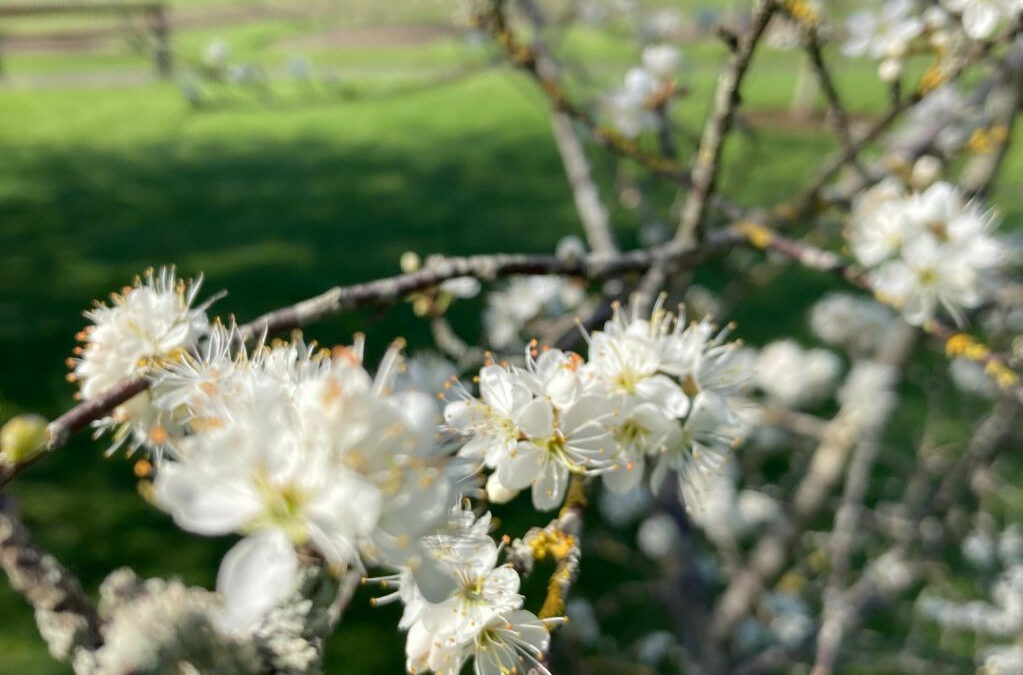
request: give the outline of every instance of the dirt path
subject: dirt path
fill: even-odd
[[[280,41],[275,45],[290,48],[325,48],[381,46],[393,46],[397,47],[419,45],[458,34],[457,30],[452,26],[438,25],[413,25],[376,25],[340,28],[304,36],[290,38]]]
[[[147,18],[133,15],[130,19],[118,16],[93,18],[83,15],[68,15],[69,20],[75,16],[74,23],[82,23],[82,28],[33,31],[5,30],[2,47],[7,52],[74,52],[94,49],[116,39],[123,39],[132,34],[145,34],[148,28]],[[253,2],[244,4],[194,7],[181,9],[169,8],[167,19],[172,33],[189,29],[244,25],[260,21],[306,19],[336,10],[336,6],[313,3],[303,4],[301,8],[261,2]],[[7,25],[15,28],[32,27],[33,16],[0,21],[0,27]]]

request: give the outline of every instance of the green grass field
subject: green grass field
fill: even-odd
[[[307,94],[284,82],[270,105],[242,95],[207,110],[193,111],[170,82],[120,88],[0,88],[0,330],[0,420],[27,410],[54,416],[73,403],[63,364],[87,306],[150,265],[176,264],[185,275],[205,272],[207,291],[230,290],[214,309],[242,320],[328,288],[395,273],[403,250],[465,254],[504,251],[550,251],[561,236],[579,230],[573,204],[548,130],[545,103],[527,80],[505,69],[491,70],[434,89],[395,95],[391,90],[463,63],[480,61],[480,50],[445,39],[422,47],[376,47],[309,52],[314,63],[333,66],[365,96],[350,100]],[[24,474],[11,488],[42,545],[75,570],[90,593],[113,568],[129,564],[142,575],[179,576],[189,583],[211,586],[220,556],[232,542],[185,535],[136,494],[130,460],[103,457],[103,445],[83,435]],[[796,189],[835,144],[825,133],[762,129],[731,144],[723,182],[747,204],[768,204]],[[402,664],[396,607],[369,609],[364,591],[329,646],[328,672],[400,672]],[[0,674],[65,673],[47,655],[25,604],[0,582]],[[310,328],[306,334],[330,345],[364,329],[376,355],[398,334],[408,337],[412,346],[427,344],[427,330],[404,305],[388,311],[345,315]],[[776,318],[808,304],[834,281],[802,273],[787,293],[754,297],[739,313],[740,333],[756,344],[801,320]],[[235,52],[272,66],[287,60],[276,40],[312,30],[306,19],[184,33],[177,47],[192,56],[215,34],[227,38]],[[756,64],[746,96],[749,110],[787,106],[798,59],[774,52]],[[23,55],[6,58],[9,73],[146,65],[140,55],[117,53],[86,56]],[[708,105],[719,47],[693,47],[692,95],[678,106],[678,120],[696,129]],[[598,77],[616,79],[635,52],[628,44],[581,31],[571,36],[565,49],[599,61]],[[870,114],[885,100],[867,64],[844,67],[839,83],[855,111]],[[1020,215],[1021,153],[1015,152],[995,201],[1009,216]],[[638,216],[617,205],[614,224],[624,243],[634,245]],[[479,333],[472,307],[456,308],[457,327],[470,338]],[[599,585],[602,569],[584,570],[583,583]],[[437,10],[424,0],[415,7],[417,19]]]

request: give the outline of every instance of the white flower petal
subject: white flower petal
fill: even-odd
[[[238,472],[233,475],[212,475],[192,466],[179,464],[175,462],[162,462],[154,482],[156,498],[160,506],[169,512],[179,526],[188,531],[206,535],[220,535],[238,531],[261,513],[263,506],[253,486],[243,479],[244,473]]]
[[[253,628],[266,614],[294,591],[298,569],[298,558],[288,538],[278,530],[269,530],[245,538],[233,547],[225,556],[221,564],[217,580],[217,590],[224,597],[225,609],[219,620],[220,627],[230,632],[243,633]]]

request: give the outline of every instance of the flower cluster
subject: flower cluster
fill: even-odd
[[[353,347],[318,353],[299,341],[258,347],[251,354],[231,352],[238,341],[235,332],[216,325],[202,353],[167,367],[161,377],[162,393],[154,405],[181,421],[187,433],[166,441],[165,459],[156,466],[155,499],[184,529],[209,536],[237,532],[246,535],[224,558],[217,584],[227,603],[226,625],[243,631],[293,590],[299,561],[294,547],[310,545],[332,564],[360,570],[366,561],[396,567],[419,565],[423,554],[417,542],[443,519],[452,497],[443,457],[435,451],[435,408],[428,396],[414,392],[394,392],[393,383],[402,361],[397,347],[391,348],[374,380],[363,367],[361,339]]]
[[[685,501],[690,508],[697,502],[703,476],[719,468],[729,454],[736,418],[730,400],[746,376],[745,369],[737,364],[735,343],[726,343],[727,331],[717,332],[708,320],[688,326],[657,307],[651,320],[617,310],[604,329],[588,335],[589,359],[554,349],[528,347],[525,367],[489,363],[479,373],[479,399],[462,390],[444,411],[448,426],[469,439],[458,453],[492,470],[487,487],[492,500],[503,501],[530,486],[535,507],[544,510],[556,508],[563,499],[570,474],[602,474],[608,489],[627,492],[641,480],[648,457],[657,460],[651,481],[658,485],[670,469],[676,471]]]
[[[681,57],[677,49],[668,44],[658,44],[645,47],[641,58],[642,65],[628,69],[622,86],[607,98],[607,106],[613,126],[625,137],[634,138],[644,131],[658,129],[660,124],[657,110],[665,107],[674,92],[675,81],[681,62]]]
[[[406,364],[397,344],[387,351],[374,378],[364,369],[362,337],[351,346],[321,351],[297,338],[246,348],[239,330],[206,319],[205,306],[192,308],[198,285],[175,281],[172,270],[161,270],[88,314],[97,325],[83,334],[85,344],[75,365],[83,396],[91,397],[130,376],[146,374],[153,386],[130,403],[129,411],[119,415],[118,436],[132,435],[134,446],[146,446],[152,459],[152,483],[143,491],[185,530],[204,535],[239,534],[243,538],[224,556],[217,580],[218,596],[207,595],[194,614],[206,616],[227,642],[256,639],[289,598],[301,598],[300,581],[311,562],[361,575],[370,564],[398,571],[384,581],[399,588],[393,597],[406,603],[401,627],[408,629],[408,669],[453,675],[473,656],[477,673],[499,675],[519,669],[546,672],[539,661],[548,645],[548,624],[524,609],[516,570],[498,563],[500,548],[489,536],[490,514],[477,519],[470,510],[452,507],[462,498],[456,487],[461,476],[438,440],[439,411],[433,398],[416,390],[435,385],[440,374],[450,375],[450,365],[433,357]],[[520,488],[538,478],[529,472],[549,450],[558,449],[563,459],[605,445],[609,436],[599,395],[575,396],[560,366],[579,363],[566,354],[555,364],[550,355],[533,360],[527,372],[534,391],[549,393],[559,405],[578,404],[570,411],[543,398],[532,397],[529,412],[518,419],[539,445],[514,451],[519,463],[507,480]],[[176,644],[173,631],[193,621],[190,614],[153,645]],[[500,452],[500,437],[495,447],[477,443],[462,454]],[[500,390],[494,395],[514,408],[521,392]],[[563,482],[568,473],[555,472],[553,480]],[[585,456],[578,465],[594,466]]]
[[[967,201],[954,185],[938,181],[922,192],[910,192],[894,179],[888,179],[858,197],[854,203],[848,235],[853,252],[860,263],[868,269],[869,279],[878,297],[900,309],[908,322],[919,325],[932,318],[941,305],[960,323],[963,318],[963,311],[977,306],[991,291],[1007,255],[1002,243],[990,234],[995,224],[993,213],[984,211],[975,201]]]
[[[967,38],[978,39],[989,37],[1002,18],[1008,18],[1018,12],[1019,0],[942,0],[938,3],[920,2],[916,0],[893,0],[882,3],[878,10],[860,10],[849,16],[845,23],[847,38],[843,46],[843,52],[850,57],[866,56],[880,60],[879,75],[885,82],[896,82],[901,78],[906,57],[928,50],[939,60],[961,50]]]
[[[895,318],[891,309],[869,298],[843,293],[834,293],[827,295],[815,304],[810,314],[810,327],[814,334],[824,342],[844,348],[854,356],[863,356],[871,354],[878,346],[884,343]]]
[[[546,276],[523,276],[512,278],[503,290],[489,293],[483,315],[483,322],[489,343],[494,349],[517,348],[522,346],[523,342],[520,336],[526,324],[547,314],[558,315],[578,307],[585,299],[585,293],[583,289],[569,280]]]
[[[993,567],[998,559],[1003,569],[990,588],[991,602],[982,601],[956,602],[928,592],[919,599],[918,608],[921,613],[945,628],[971,631],[996,637],[1013,638],[1023,633],[1023,536],[1018,525],[1012,525],[994,536],[976,533],[967,538],[964,553],[969,560],[979,567],[986,568]]]
[[[212,300],[193,308],[201,283],[201,278],[194,281],[177,280],[173,268],[164,268],[157,272],[150,269],[132,285],[110,295],[111,305],[99,304],[84,314],[93,323],[76,336],[84,344],[75,348],[75,356],[67,361],[72,370],[69,379],[80,384],[79,396],[85,400],[93,399],[127,378],[142,375],[155,367],[180,359],[196,346],[210,328],[206,310]],[[100,430],[115,429],[112,451],[125,442],[133,449],[152,441],[161,442],[166,428],[172,423],[151,405],[154,392],[143,392],[117,408],[112,415],[99,423]]]
[[[831,352],[820,348],[805,350],[793,340],[779,340],[766,345],[759,353],[755,369],[755,379],[758,386],[771,399],[791,408],[807,406],[821,401],[833,391],[841,370],[841,360]]]
[[[406,647],[407,669],[411,674],[431,670],[439,675],[457,675],[468,658],[475,657],[475,672],[482,675],[498,675],[515,672],[548,673],[540,661],[549,643],[548,624],[522,608],[524,598],[519,592],[519,574],[508,564],[498,565],[498,557],[501,549],[488,534],[492,522],[489,512],[477,519],[471,511],[457,508],[448,523],[435,534],[424,538],[423,545],[439,572],[450,580],[452,591],[434,603],[425,598],[412,575],[408,572],[379,580],[398,589],[384,599],[400,599],[405,605],[400,627],[408,630]]]
[[[1001,22],[1011,20],[1018,16],[1023,9],[1023,3],[1018,0],[941,0],[941,4],[949,10],[960,15],[963,29],[970,38],[977,39],[983,39],[992,35],[994,31]]]
[[[910,43],[924,32],[924,22],[917,14],[916,3],[912,0],[893,0],[884,4],[878,12],[865,9],[853,14],[846,20],[847,40],[843,46],[843,52],[850,57],[868,56],[875,59],[881,59],[880,74],[887,81],[896,80],[901,73],[902,60],[908,51]]]

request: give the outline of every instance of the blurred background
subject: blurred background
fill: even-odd
[[[64,363],[84,322],[81,312],[149,266],[175,263],[182,275],[206,274],[206,292],[230,291],[213,311],[243,320],[338,285],[395,274],[401,253],[551,252],[561,236],[579,232],[577,215],[551,135],[547,103],[531,82],[505,65],[485,39],[460,24],[454,0],[167,0],[156,4],[64,1],[60,11],[40,11],[53,3],[0,0],[0,398],[0,421],[27,410],[54,417],[73,403]],[[143,576],[178,576],[189,583],[211,587],[220,558],[233,541],[188,536],[137,495],[131,459],[103,456],[104,444],[80,435],[64,450],[32,467],[11,487],[40,543],[77,573],[90,594],[115,567],[129,564]],[[803,56],[780,43],[759,56],[745,89],[741,133],[729,144],[722,188],[746,204],[769,204],[797,191],[835,144],[814,94],[799,93]],[[618,20],[618,5],[628,4],[675,27],[672,40],[684,52],[686,97],[673,109],[677,125],[698,135],[725,50],[710,27],[750,4],[719,0],[568,3],[584,18],[564,34],[556,50],[568,61],[585,62],[591,98],[621,82],[624,69],[638,61],[637,23]],[[327,672],[401,672],[404,639],[396,630],[398,606],[370,609],[364,589],[329,644]],[[806,337],[805,309],[835,282],[807,272],[791,271],[765,289],[752,291],[731,316],[749,342],[760,344],[786,332]],[[375,356],[398,334],[408,337],[412,353],[429,346],[429,330],[406,305],[388,311],[347,314],[307,329],[306,336],[330,345],[365,330]],[[49,659],[25,603],[0,582],[0,673],[61,673],[64,667]],[[608,157],[594,153],[594,171],[613,202],[614,228],[627,248],[670,213],[674,190],[638,182],[652,197],[653,210],[639,207]],[[871,62],[844,62],[838,84],[856,120],[873,120],[888,99]],[[609,576],[643,578],[643,560],[587,559],[577,593],[600,588]],[[1020,215],[1023,159],[1017,145],[993,199],[1010,221]],[[602,627],[624,645],[665,622],[662,609],[638,606],[620,624]],[[452,323],[466,338],[478,339],[480,298],[453,307]],[[923,416],[922,392],[911,392],[894,432],[910,443],[915,416]],[[723,269],[708,267],[696,279],[712,290],[725,286]],[[532,522],[510,509],[503,530],[520,535]],[[624,662],[599,664],[599,672],[652,672]],[[948,440],[966,436],[967,430],[949,421]],[[952,403],[969,420],[970,402]],[[943,368],[939,358],[916,369]]]

